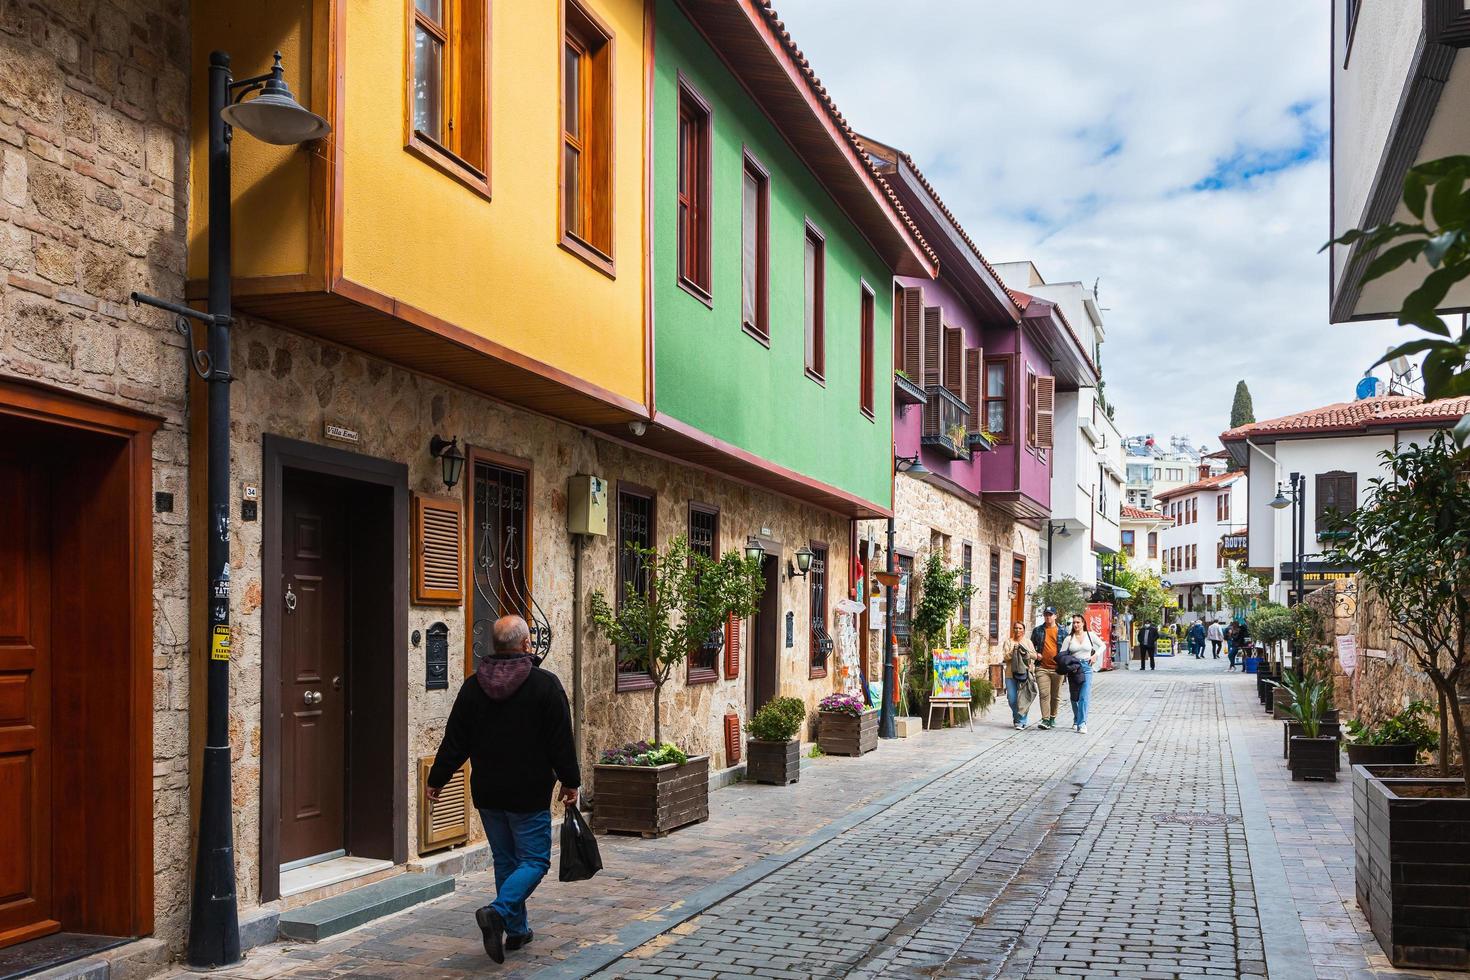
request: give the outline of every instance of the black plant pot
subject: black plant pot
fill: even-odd
[[[1304,735],[1301,723],[1297,721],[1288,719],[1283,724],[1283,758],[1290,758],[1290,740],[1294,737]],[[1340,724],[1334,721],[1319,720],[1319,735],[1323,737],[1331,737],[1341,742],[1342,736]],[[1340,770],[1340,765],[1336,768]]]
[[[1288,765],[1294,782],[1305,779],[1317,779],[1335,782],[1339,761],[1339,743],[1337,738],[1328,736],[1313,738],[1298,735],[1289,738]]]
[[[1361,744],[1348,744],[1346,749],[1349,765],[1413,765],[1417,759],[1418,747],[1412,743],[1375,745]]]

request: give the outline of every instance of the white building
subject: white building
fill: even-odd
[[[1326,559],[1332,544],[1327,515],[1332,509],[1347,514],[1360,506],[1368,491],[1370,479],[1384,474],[1380,453],[1414,442],[1423,444],[1434,430],[1448,426],[1470,411],[1470,396],[1426,403],[1418,397],[1386,396],[1330,405],[1289,416],[1254,423],[1229,430],[1220,438],[1237,462],[1245,466],[1248,479],[1248,567],[1272,574],[1273,584],[1269,598],[1287,603],[1295,567],[1292,551],[1294,508],[1276,509],[1270,505],[1282,488],[1289,489],[1293,473],[1304,477],[1304,509],[1303,586],[1307,592],[1352,573]]]
[[[1220,453],[1210,453],[1207,446],[1194,447],[1187,436],[1173,435],[1166,443],[1158,440],[1151,434],[1124,438],[1124,454],[1126,469],[1126,503],[1144,510],[1153,508],[1159,494],[1198,479],[1201,465],[1207,465],[1211,473],[1225,472],[1227,460]]]
[[[1100,581],[1102,559],[1120,552],[1121,543],[1121,510],[1125,478],[1122,438],[1098,386],[1082,386],[1074,391],[1056,392],[1050,526],[1043,524],[1041,567],[1042,576],[1070,576],[1090,590]],[[998,264],[995,269],[1010,289],[1053,304],[1090,358],[1101,382],[1101,351],[1106,335],[1096,294],[1079,281],[1047,283],[1030,260]]]
[[[1245,474],[1236,472],[1205,476],[1191,483],[1165,491],[1158,499],[1159,508],[1168,520],[1160,539],[1162,574],[1176,596],[1183,620],[1196,619],[1221,607],[1217,589],[1224,579],[1227,566],[1224,550],[1224,538],[1245,528],[1248,510],[1248,482]]]
[[[1172,521],[1158,511],[1144,509],[1124,503],[1121,509],[1121,550],[1131,568],[1137,571],[1152,571],[1162,575],[1161,533]]]
[[[1332,175],[1331,234],[1334,238],[1353,228],[1374,226],[1389,220],[1415,221],[1400,202],[1405,171],[1416,163],[1467,152],[1470,143],[1470,7],[1462,0],[1338,0],[1332,3]],[[1331,250],[1331,321],[1379,318],[1398,311],[1406,294],[1430,272],[1422,258],[1360,288],[1358,280],[1372,256],[1357,243]],[[1454,284],[1440,309],[1459,312],[1470,306],[1470,279]]]

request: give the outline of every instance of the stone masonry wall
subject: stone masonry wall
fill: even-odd
[[[187,449],[184,426],[186,391],[182,341],[165,319],[126,300],[133,289],[179,300],[183,291],[187,173],[185,164],[189,50],[184,0],[0,0],[0,378],[24,378],[164,417],[154,440],[153,490],[173,493],[174,511],[154,515],[154,774],[156,934],[178,948],[186,925],[188,884]]]
[[[237,327],[232,460],[235,481],[263,484],[262,437],[267,433],[319,443],[327,420],[358,430],[361,441],[352,451],[409,465],[409,490],[444,496],[440,464],[427,453],[430,434],[456,435],[462,444],[533,460],[533,592],[553,627],[552,651],[545,664],[571,693],[572,547],[566,528],[566,479],[576,473],[596,474],[612,482],[628,480],[656,491],[658,542],[686,533],[690,500],[720,507],[720,550],[740,549],[750,533],[781,541],[788,554],[813,539],[830,542],[831,602],[848,592],[849,522],[829,512],[645,455],[561,423],[521,411],[364,356],[247,319]],[[233,748],[237,852],[242,908],[259,902],[261,605],[276,598],[261,580],[262,523],[235,522],[231,742]],[[679,667],[663,692],[664,739],[712,756],[711,769],[726,767],[721,721],[728,711],[745,717],[750,660],[750,631],[744,629],[739,678],[688,686]],[[589,630],[585,639],[584,785],[590,781],[594,753],[627,740],[652,737],[652,693],[616,693],[611,646]],[[408,660],[409,787],[415,786],[418,757],[434,753],[460,681],[466,625],[463,608],[410,606],[408,628],[422,630],[438,619],[449,625],[452,684],[447,691],[424,691],[424,648],[401,643]],[[833,689],[833,679],[808,679],[808,630],[796,628],[793,648],[780,650],[780,693],[804,698],[810,706]],[[611,595],[614,587],[614,542],[611,537],[586,545],[584,586]],[[797,624],[807,622],[807,581],[783,575],[780,612],[795,611]],[[416,853],[416,794],[410,790],[407,827],[410,855]]]

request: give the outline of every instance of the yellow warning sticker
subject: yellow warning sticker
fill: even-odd
[[[227,625],[216,625],[213,629],[211,648],[211,660],[226,661],[230,660],[231,628]]]

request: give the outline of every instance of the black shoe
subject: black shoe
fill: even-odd
[[[504,922],[500,915],[488,905],[477,910],[475,914],[476,920],[482,932],[484,949],[491,960],[499,965],[505,962],[504,948]]]
[[[506,934],[504,946],[507,951],[513,951],[524,947],[530,945],[534,937],[534,932],[528,929],[526,933],[520,935]]]

